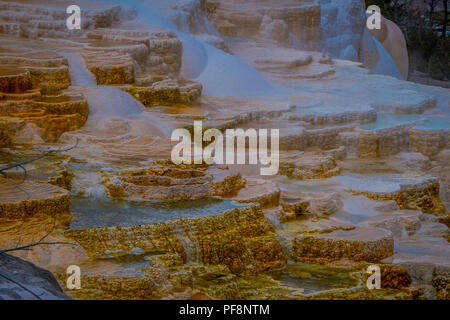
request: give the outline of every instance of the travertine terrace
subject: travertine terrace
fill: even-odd
[[[41,285],[46,297],[85,299],[383,299],[444,298],[450,296],[450,218],[450,90],[407,82],[406,49],[400,30],[390,21],[383,22],[388,34],[369,33],[365,26],[364,0],[287,0],[213,0],[127,1],[127,6],[117,1],[1,1],[0,6],[0,223],[0,250],[46,238],[56,244],[9,253],[50,271],[64,290],[64,295],[55,283]],[[280,161],[278,175],[260,176],[259,166],[206,164],[178,165],[171,162],[171,132],[177,128],[192,128],[194,120],[202,120],[204,128],[280,129]],[[366,289],[366,267],[371,264],[382,266],[382,289],[373,291]],[[66,289],[68,264],[80,265],[83,285],[81,290]],[[81,30],[68,30],[66,6],[76,3],[81,7]],[[7,265],[25,273],[31,265],[0,254],[0,268]],[[3,171],[11,164],[36,157],[51,149],[58,151],[24,165],[27,176],[20,167]],[[3,296],[28,297],[25,293],[0,281]],[[44,273],[36,273],[35,287]]]

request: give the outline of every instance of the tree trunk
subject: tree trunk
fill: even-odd
[[[448,17],[448,0],[443,0],[444,12],[444,19],[442,31],[442,36],[445,40],[446,36],[447,29]]]
[[[434,14],[435,4],[435,0],[431,0],[430,3],[430,13],[429,17],[431,29],[433,27],[434,21]]]

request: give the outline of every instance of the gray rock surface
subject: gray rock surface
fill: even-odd
[[[35,300],[39,299],[44,300],[52,300],[69,299],[63,292],[57,281],[49,271],[38,267],[31,263],[10,255],[4,253],[0,255],[0,300]]]

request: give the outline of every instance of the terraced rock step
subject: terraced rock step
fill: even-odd
[[[186,264],[175,254],[168,254],[157,253],[148,255],[138,254],[118,258],[101,260],[94,263],[90,261],[79,264],[83,271],[81,278],[83,285],[79,290],[67,290],[67,294],[72,298],[79,299],[150,299],[235,299],[242,298],[244,293],[239,291],[239,277],[231,273],[226,265],[206,265],[194,263]],[[62,265],[50,268],[60,284],[64,287],[67,280],[66,270]],[[280,285],[275,281],[268,281],[270,285]],[[246,281],[252,281],[251,275]]]
[[[25,101],[12,101],[0,102],[0,119],[7,123],[18,119],[22,120],[28,124],[32,124],[39,128],[38,135],[45,140],[54,140],[59,138],[64,132],[71,131],[78,129],[84,125],[87,119],[89,110],[85,98],[71,98],[67,96],[60,96],[60,98],[53,96],[47,97],[38,97],[37,99]]]
[[[340,148],[326,152],[322,151],[312,151],[306,152],[290,153],[281,156],[279,173],[295,179],[304,180],[322,178],[328,178],[339,174],[341,170],[337,163],[338,160],[343,160],[345,153],[345,149],[341,146]]]
[[[227,1],[207,1],[207,14],[219,33],[226,37],[235,37],[255,39],[263,39],[280,43],[286,45],[292,42],[292,34],[307,48],[314,49],[318,37],[318,27],[320,24],[320,6],[312,3],[301,3],[294,1],[285,1],[282,6],[275,7],[266,1],[261,2]]]
[[[285,212],[298,217],[309,217],[313,216],[320,217],[326,217],[338,211],[343,205],[338,193],[334,192],[328,193],[308,193],[288,192],[284,191],[281,195],[281,206]]]
[[[371,176],[373,180],[371,185],[366,184],[367,178],[361,175],[333,177],[332,180],[342,183],[355,194],[362,195],[375,200],[394,200],[401,209],[420,210],[425,213],[429,213],[444,214],[446,211],[439,197],[439,181],[437,178],[404,176],[398,175],[385,176],[379,175],[377,177]]]
[[[17,49],[14,44],[10,44],[10,41],[6,41],[5,46],[0,52],[0,60],[3,66],[2,68],[5,78],[3,78],[1,69],[0,73],[0,84],[1,82],[0,91],[7,93],[22,93],[34,88],[38,88],[45,93],[54,93],[67,88],[70,86],[70,81],[68,69],[67,60],[51,51],[26,49]]]
[[[44,6],[33,1],[26,1],[16,2],[2,1],[0,4],[0,33],[6,34],[11,36],[32,38],[43,37],[52,37],[63,38],[81,34],[79,30],[68,30],[66,24],[67,15],[66,10],[71,3],[62,1],[48,3]],[[96,27],[108,27],[131,14],[124,11],[117,5],[98,2],[94,3],[90,1],[78,3],[82,8],[82,29],[90,29]]]
[[[37,182],[46,182],[51,184],[65,189],[70,191],[71,189],[73,177],[73,172],[64,164],[61,163],[68,160],[64,159],[64,160],[50,161],[50,163],[42,164],[44,163],[40,162],[35,167],[33,164],[29,164],[27,170],[27,180]],[[17,180],[21,180],[23,177],[23,172],[9,171],[7,174],[10,179]]]
[[[19,190],[10,182],[2,178],[0,181],[0,218],[20,219],[32,216],[45,215],[55,215],[70,214],[70,197],[68,191],[59,187],[45,183],[39,183],[28,181],[21,183],[20,187],[23,191]]]
[[[348,155],[363,158],[377,158],[390,156],[402,152],[419,152],[428,157],[435,159],[439,152],[447,148],[449,143],[448,134],[449,130],[444,128],[422,125],[412,122],[407,122],[404,124],[393,125],[392,127],[376,129],[371,125],[364,126],[352,132],[345,132],[339,133],[340,143],[348,147]],[[434,118],[428,120],[436,122]]]
[[[8,41],[6,47],[0,51],[0,61],[4,64],[3,71],[15,75],[2,77],[0,69],[0,121],[6,125],[12,132],[12,139],[17,143],[28,143],[41,140],[57,140],[64,132],[78,129],[84,125],[87,119],[89,111],[87,103],[83,95],[68,91],[61,94],[61,90],[68,89],[70,82],[67,59],[50,51],[25,49],[15,49]]]
[[[133,60],[129,54],[125,52],[125,53],[113,51],[109,52],[101,52],[95,51],[93,52],[87,52],[83,54],[83,58],[85,59],[87,67],[95,77],[96,81],[98,85],[127,84],[134,82],[134,65]]]
[[[245,185],[245,181],[241,178],[240,174],[236,174],[225,170],[215,169],[209,169],[200,166],[197,168],[192,168],[180,169],[176,167],[168,168],[158,167],[135,171],[109,172],[104,173],[105,178],[103,183],[107,189],[109,197],[117,199],[142,200],[165,200],[170,201],[186,199],[196,199],[205,198],[213,196],[229,196],[235,194]]]
[[[344,259],[356,261],[378,262],[394,254],[394,241],[390,232],[381,229],[371,228],[363,228],[359,227],[352,230],[346,231],[339,230],[328,233],[298,236],[293,242],[293,257],[298,261],[313,261],[319,263],[327,263]]]
[[[153,83],[147,87],[133,86],[124,88],[124,90],[133,96],[147,107],[158,106],[164,106],[178,104],[191,104],[197,101],[201,97],[202,89],[202,85],[196,82],[184,80],[164,80]]]
[[[29,71],[11,67],[2,67],[0,70],[0,92],[7,93],[17,93],[22,92],[28,90],[32,88],[31,76]]]
[[[241,189],[237,195],[232,199],[241,203],[259,203],[263,208],[274,207],[278,206],[280,194],[280,190],[276,183],[262,179],[258,179],[248,178],[246,180],[246,184],[245,188]]]
[[[184,262],[191,261],[197,261],[207,264],[226,264],[232,273],[254,272],[281,268],[285,263],[285,259],[270,223],[265,218],[260,208],[254,206],[244,208],[234,209],[217,216],[192,219],[180,219],[158,224],[127,227],[115,227],[81,230],[69,230],[65,232],[65,236],[78,242],[90,256],[98,258],[119,256],[131,254],[136,251],[143,253],[170,253],[179,255]]]
[[[155,269],[155,276],[152,276],[151,268],[150,260],[145,261],[143,256],[130,256],[120,259],[111,259],[100,261],[95,264],[90,263],[89,261],[79,264],[82,271],[81,278],[82,287],[78,290],[67,290],[67,294],[72,298],[81,299],[155,299],[168,294],[168,288],[164,290],[165,283]],[[63,288],[66,286],[67,277],[66,268],[57,266],[51,268],[53,273]]]
[[[122,26],[119,28],[102,28],[87,33],[87,38],[92,39],[87,47],[88,51],[85,56],[89,67],[94,74],[98,73],[89,66],[101,70],[106,68],[116,66],[120,69],[122,63],[127,65],[127,71],[132,69],[135,73],[175,76],[179,73],[181,67],[182,45],[180,40],[172,33],[166,30],[147,28],[143,28],[132,26]],[[130,58],[134,59],[138,68],[136,69],[128,64]],[[99,77],[99,84],[106,83],[102,81],[111,81],[112,79]]]
[[[237,40],[230,42],[229,46],[231,51],[244,56],[246,61],[265,76],[269,80],[282,85],[293,86],[301,84],[301,79],[318,79],[332,77],[335,73],[335,69],[331,58],[318,52],[307,52],[286,48],[264,45],[258,41],[254,43],[246,41]]]

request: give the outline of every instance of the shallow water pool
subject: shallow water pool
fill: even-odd
[[[196,218],[210,216],[216,216],[228,210],[245,207],[246,205],[237,203],[231,200],[225,199],[210,198],[197,200],[187,200],[167,203],[147,201],[138,202],[92,198],[73,197],[71,201],[72,221],[70,227],[72,229],[82,229],[117,226],[124,227],[136,225],[145,225],[159,223],[171,220],[183,218]]]

